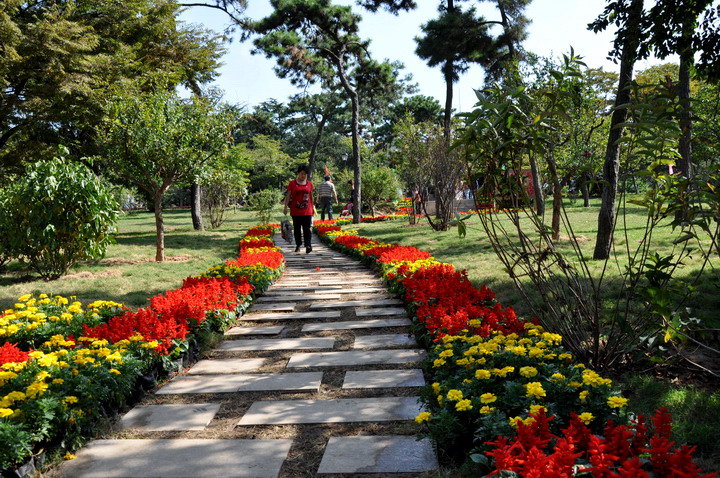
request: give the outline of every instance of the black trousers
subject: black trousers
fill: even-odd
[[[292,216],[295,242],[296,246],[299,247],[302,243],[302,236],[304,236],[304,244],[306,248],[311,246],[311,235],[312,215],[307,215],[305,216]]]

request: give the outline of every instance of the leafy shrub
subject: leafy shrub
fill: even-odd
[[[279,210],[281,198],[280,192],[274,189],[264,189],[250,195],[247,200],[247,205],[250,210],[256,212],[256,216],[262,224],[270,223]]]
[[[110,235],[117,220],[117,204],[109,188],[86,166],[59,158],[49,161],[37,162],[29,167],[27,173],[8,188],[4,206],[6,229],[9,249],[13,255],[22,256],[46,281],[64,275],[77,261],[101,258],[112,239]]]

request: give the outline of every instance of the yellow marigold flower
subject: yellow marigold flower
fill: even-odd
[[[0,418],[8,417],[9,416],[13,414],[14,412],[12,409],[8,408],[0,408]]]
[[[111,368],[110,370],[109,368],[109,372],[113,374],[120,375],[121,373],[120,371],[114,368]]]
[[[463,395],[462,391],[454,389],[452,389],[448,391],[447,395],[446,395],[448,400],[455,401],[459,401],[463,399]]]
[[[617,396],[612,396],[608,398],[607,403],[610,408],[622,408],[626,406],[627,405],[628,399],[623,397]]]
[[[73,454],[69,452],[68,452],[64,455],[63,459],[66,460],[72,460],[77,458],[76,455]]]
[[[41,382],[34,382],[28,386],[25,392],[28,398],[34,398],[38,396],[43,394],[48,388],[48,384]]]
[[[523,356],[527,354],[527,349],[523,346],[517,346],[510,348],[509,351],[516,355]]]
[[[431,386],[432,386],[433,391],[437,396],[440,392],[440,385],[438,382],[434,382]]]
[[[563,374],[559,373],[554,373],[551,377],[552,380],[560,381],[565,379],[565,377]]]
[[[427,412],[420,412],[416,417],[415,419],[416,423],[422,423],[428,421],[431,417],[431,413]]]
[[[580,363],[574,365],[574,368],[581,369],[583,369],[587,367],[584,364]]]
[[[437,401],[439,405],[442,405],[443,403],[444,397],[442,395],[438,395],[437,397]]]
[[[589,394],[589,391],[582,391],[579,393],[579,397],[582,403],[585,403],[587,398]]]
[[[592,413],[588,412],[584,412],[577,416],[582,422],[586,425],[590,424],[593,420],[595,418]]]
[[[535,421],[536,420],[532,417],[525,418],[527,419],[522,420],[524,424],[528,426],[532,425]]]
[[[433,365],[434,368],[437,368],[442,366],[445,365],[446,361],[443,359],[442,359],[439,358],[434,360]]]
[[[524,366],[526,367],[521,367],[519,371],[520,375],[524,377],[529,378],[536,376],[538,374],[538,370],[534,367],[528,366]]]
[[[481,380],[485,379],[489,379],[491,376],[491,372],[488,370],[483,369],[479,369],[475,371],[475,378]]]
[[[481,325],[481,321],[477,319],[473,319],[468,321],[468,325],[472,327],[480,327]]]
[[[466,358],[461,358],[463,359],[459,359],[456,361],[456,365],[463,366],[465,366],[469,364],[469,360]]]
[[[542,386],[541,382],[531,382],[525,385],[526,389],[526,396],[530,397],[541,398],[545,397],[546,393]]]
[[[148,349],[153,349],[158,347],[159,346],[159,342],[154,340],[153,341],[147,342],[140,345],[142,349],[143,348]]]
[[[64,383],[64,379],[58,378],[54,379],[53,379],[52,383],[58,385],[60,385]]]
[[[25,400],[26,396],[26,394],[22,392],[18,391],[12,391],[2,399],[7,400],[13,403],[17,401]]]
[[[568,386],[575,388],[578,388],[582,386],[582,383],[576,381],[572,381],[568,383]]]
[[[0,381],[5,381],[16,378],[17,374],[11,371],[0,371]]]
[[[541,405],[531,405],[529,408],[530,413],[533,414],[537,414],[541,412],[547,412],[547,408]]]
[[[484,405],[479,411],[479,413],[484,414],[488,414],[495,410],[495,408],[487,405]]]
[[[544,353],[543,349],[538,347],[530,347],[528,351],[528,356],[529,356],[533,358],[542,357]]]
[[[497,400],[497,396],[491,393],[485,393],[480,396],[480,398],[481,402],[485,404],[493,403]]]
[[[517,416],[509,419],[509,423],[512,427],[517,428],[519,422],[523,422],[524,423],[522,418],[518,416]]]
[[[465,399],[458,401],[455,406],[456,410],[459,411],[467,411],[472,409],[472,405],[470,400],[468,399]]]
[[[501,377],[505,377],[510,373],[514,372],[515,368],[515,367],[511,366],[507,366],[501,369],[493,369],[492,372],[496,375]]]
[[[560,360],[571,361],[573,357],[572,356],[571,354],[567,353],[562,353],[558,355],[558,359]]]
[[[66,396],[63,400],[64,402],[69,404],[73,404],[78,402],[78,398],[75,396]]]
[[[453,351],[451,350],[445,350],[439,354],[439,357],[443,357],[444,358],[453,356]]]

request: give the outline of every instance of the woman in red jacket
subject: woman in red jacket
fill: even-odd
[[[311,239],[311,232],[312,220],[314,212],[313,186],[311,182],[308,178],[308,166],[303,164],[298,167],[297,172],[297,177],[288,184],[286,196],[284,202],[284,209],[283,213],[287,214],[289,208],[293,222],[294,234],[296,246],[295,252],[300,252],[303,235],[306,253],[312,252]]]

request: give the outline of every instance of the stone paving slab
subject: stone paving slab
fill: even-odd
[[[253,313],[244,315],[241,320],[245,321],[284,320],[309,319],[324,318],[338,318],[342,315],[340,311],[312,311],[314,312],[269,313],[261,313],[253,314]]]
[[[412,420],[423,410],[416,397],[379,397],[373,398],[315,400],[293,400],[259,401],[253,403],[237,425],[286,424],[368,422],[381,421]]]
[[[181,404],[153,405],[137,406],[125,414],[119,422],[119,426],[123,429],[136,429],[146,431],[171,431],[202,430],[209,424],[220,408],[220,404],[209,404]]]
[[[285,326],[257,326],[255,327],[233,327],[227,330],[224,335],[230,335],[228,336],[239,335],[275,335],[280,333]]]
[[[260,368],[265,365],[268,359],[262,358],[232,358],[228,359],[199,360],[187,373],[194,375],[211,374],[232,374],[237,373],[252,372]]]
[[[399,305],[403,303],[396,299],[380,299],[376,300],[351,300],[339,302],[321,302],[315,303],[310,306],[310,309],[318,309],[344,307],[371,307],[393,305]]]
[[[341,295],[336,293],[318,294],[311,294],[298,295],[272,296],[267,296],[259,297],[256,301],[262,303],[266,302],[283,301],[290,301],[295,300],[299,301],[322,300],[339,300],[341,297]]]
[[[333,293],[338,294],[351,294],[374,293],[383,294],[387,293],[387,288],[376,286],[378,287],[365,287],[349,288],[334,290],[325,291],[323,290],[316,290],[316,294],[329,294]]]
[[[381,334],[379,335],[355,336],[354,349],[373,349],[392,348],[410,346],[418,346],[413,336],[406,334]],[[387,321],[398,320],[402,321],[406,320],[410,326],[410,319],[384,319]],[[374,319],[378,321],[382,319]]]
[[[269,440],[231,439],[121,439],[119,440],[97,440],[91,442],[77,453],[77,458],[63,463],[60,469],[61,476],[67,478],[168,478],[191,477],[218,478],[276,478],[292,444],[290,439]]]
[[[293,302],[293,303],[288,302],[286,303],[280,303],[258,304],[253,304],[251,308],[253,312],[254,311],[293,311],[298,303]]]
[[[408,370],[379,370],[357,371],[347,371],[345,377],[342,387],[344,389],[369,389],[384,388],[407,387],[420,387],[425,385],[425,382],[422,370],[418,369],[412,369]]]
[[[288,368],[299,367],[320,367],[386,364],[415,363],[424,359],[426,351],[414,349],[402,349],[400,350],[382,350],[364,351],[358,350],[330,352],[300,353],[292,355],[287,365]]]
[[[335,342],[335,337],[304,337],[302,338],[270,339],[229,340],[224,341],[219,345],[219,349],[225,351],[256,351],[279,350],[323,349],[332,349]]]
[[[413,323],[407,318],[402,318],[400,319],[374,319],[355,321],[350,321],[330,322],[309,324],[303,325],[301,332],[308,332],[326,330],[362,329],[367,328],[378,328],[391,327],[408,326]],[[368,348],[367,346],[363,348]],[[382,347],[374,347],[378,348]]]
[[[438,463],[430,440],[426,438],[418,441],[415,436],[354,436],[350,437],[330,437],[318,470],[318,474],[343,473],[419,473],[438,469]]]
[[[377,284],[381,284],[381,281],[377,277],[373,276],[369,276],[366,278],[353,278],[331,279],[318,279],[317,282],[320,285],[333,285],[346,286],[349,284],[363,284],[368,283]]]
[[[272,373],[250,374],[212,375],[197,375],[177,377],[159,390],[156,394],[186,394],[209,393],[228,393],[258,391],[318,391],[322,378],[322,372],[300,372],[298,373]]]
[[[373,316],[390,315],[400,315],[407,316],[407,312],[404,308],[396,307],[387,307],[385,308],[379,308],[357,309],[355,310],[356,316],[361,317]]]
[[[300,287],[293,285],[286,285],[278,283],[273,284],[272,288],[265,293],[268,294],[276,294],[274,295],[297,293],[314,292],[318,293],[322,291],[327,291],[330,293],[341,293],[337,291],[343,290],[343,286],[307,286],[307,285]]]

